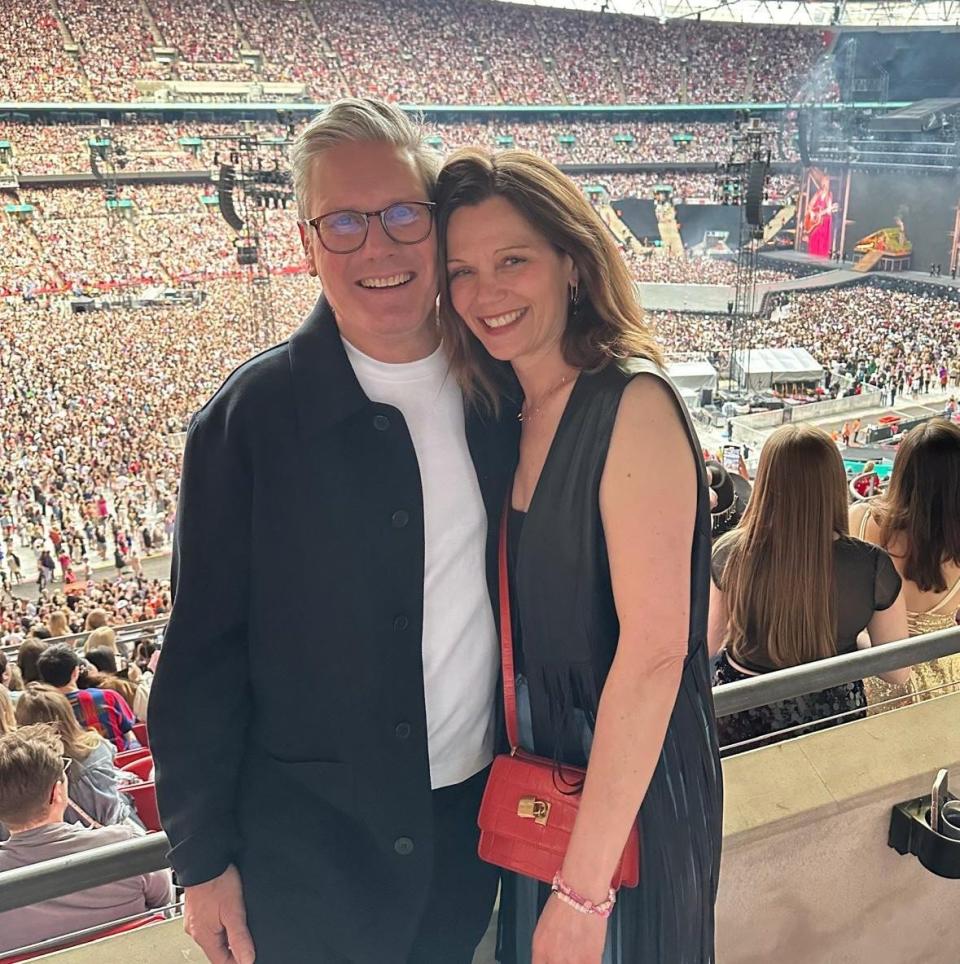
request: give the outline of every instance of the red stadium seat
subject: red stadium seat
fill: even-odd
[[[146,925],[164,921],[165,917],[161,914],[153,914],[148,917],[107,928],[77,940],[73,940],[59,946],[57,950],[76,947],[100,939],[119,935]],[[16,964],[36,959],[50,953],[50,950],[21,955],[15,955],[0,957],[0,964]]]
[[[127,763],[119,768],[125,772],[134,774],[140,781],[145,783],[150,781],[151,776],[154,766],[153,759],[148,750],[146,755]]]
[[[114,766],[119,769],[123,769],[129,764],[142,758],[151,756],[151,752],[148,746],[138,749],[119,752],[114,758]]]
[[[148,749],[150,745],[148,732],[146,723],[141,722],[134,725],[133,732],[137,740],[142,745],[140,746]]]
[[[121,791],[126,794],[132,799],[139,818],[149,832],[157,832],[162,830],[158,810],[155,785],[152,781],[120,787]]]

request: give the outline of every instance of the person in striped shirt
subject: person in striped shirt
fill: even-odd
[[[96,688],[79,689],[78,682],[83,666],[80,656],[67,644],[54,644],[44,651],[38,661],[38,669],[42,680],[55,688],[67,697],[81,727],[94,729],[121,751],[139,746],[132,733],[136,719],[126,700],[115,691]]]

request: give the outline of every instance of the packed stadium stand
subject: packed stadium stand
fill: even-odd
[[[36,68],[29,79],[0,74],[0,100],[137,100],[142,91],[137,82],[169,80],[249,82],[253,80],[302,84],[312,100],[323,101],[339,94],[356,93],[421,104],[572,104],[778,102],[788,100],[830,40],[816,29],[719,25],[682,21],[663,24],[641,18],[495,4],[481,0],[458,0],[438,6],[425,0],[350,0],[265,0],[193,5],[176,0],[119,0],[112,2],[30,0],[12,5],[0,53],[21,55],[26,42]]]

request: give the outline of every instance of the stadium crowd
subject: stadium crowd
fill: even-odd
[[[0,477],[0,526],[3,532],[1,571],[3,585],[13,588],[34,573],[41,590],[55,580],[66,585],[91,578],[91,568],[104,561],[139,569],[139,558],[169,543],[180,473],[180,438],[189,418],[234,367],[268,342],[279,340],[297,325],[316,295],[304,274],[293,278],[276,277],[270,287],[276,329],[265,332],[252,329],[249,322],[250,291],[242,280],[225,279],[207,284],[204,305],[160,307],[71,315],[65,299],[51,306],[42,299],[0,301],[0,363],[18,376],[0,384],[0,446],[4,466]]]
[[[671,164],[726,162],[730,154],[730,124],[726,121],[716,123],[646,122],[633,118],[618,122],[609,121],[543,120],[524,122],[492,118],[470,123],[429,123],[426,129],[443,155],[462,146],[480,146],[493,150],[514,147],[531,150],[557,164],[586,164],[609,165],[642,163]],[[89,140],[107,137],[124,150],[118,171],[202,171],[215,167],[215,154],[226,155],[225,143],[213,139],[236,133],[237,128],[225,124],[172,122],[163,124],[131,123],[105,128],[93,125],[5,123],[3,136],[11,142],[13,166],[23,175],[91,172]],[[707,186],[707,197],[712,192],[712,174],[684,173],[682,179]],[[284,136],[285,130],[274,125],[258,124],[255,129],[262,138]],[[182,139],[201,139],[201,144],[181,144]],[[780,179],[774,176],[771,191],[779,191]]]
[[[197,281],[236,274],[235,232],[223,222],[215,200],[215,186],[210,182],[193,185],[148,184],[121,186],[118,197],[132,206],[108,214],[101,189],[58,187],[23,187],[9,198],[34,209],[31,218],[0,217],[0,240],[5,243],[0,259],[0,293],[27,293],[47,290],[73,292]],[[623,251],[636,280],[732,284],[731,268],[723,263],[676,261],[648,257],[631,247]],[[302,271],[302,256],[294,209],[267,208],[261,242],[264,260],[277,272]],[[600,186],[614,199],[623,191],[650,199],[658,175],[577,176],[584,190]],[[694,199],[708,201],[713,179],[706,175],[659,175],[674,188],[674,203]],[[781,276],[762,272],[760,281],[779,281]]]
[[[101,3],[90,0],[3,0],[0,11],[5,28],[0,39],[0,99],[51,101],[100,99],[132,101],[144,95],[137,83],[169,79],[237,82],[284,81],[304,84],[307,98],[324,101],[340,93],[368,94],[409,103],[544,104],[789,101],[824,50],[824,35],[816,29],[673,21],[667,23],[631,16],[495,4],[482,0],[453,0],[439,7],[426,0],[252,0],[190,4],[182,0],[111,0]],[[35,67],[25,78],[9,66],[26,56]],[[154,48],[174,48],[173,64],[156,61]],[[68,54],[64,44],[77,44],[77,55]]]
[[[151,579],[128,572],[114,577],[89,580],[78,586],[43,590],[35,601],[18,594],[11,594],[3,606],[0,621],[0,648],[19,646],[28,638],[54,638],[64,635],[74,635],[96,627],[87,623],[120,626],[162,618],[170,612],[170,580]]]
[[[757,347],[806,347],[826,368],[866,384],[888,389],[895,384],[898,394],[920,394],[960,386],[960,304],[953,300],[928,294],[860,285],[793,294],[785,307],[764,320]],[[730,345],[726,316],[679,312],[656,312],[649,315],[660,339],[672,353],[722,352]]]
[[[623,252],[635,280],[639,282],[686,284],[699,284],[732,286],[736,283],[737,267],[735,259],[706,256],[693,256],[683,259],[675,259],[640,253],[636,250],[628,250]],[[757,284],[773,284],[790,280],[795,276],[785,272],[768,269],[756,269],[755,274]]]

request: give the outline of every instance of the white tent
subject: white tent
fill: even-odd
[[[716,369],[707,361],[691,361],[687,362],[667,362],[667,372],[671,380],[679,390],[697,392],[704,388],[715,390],[717,386],[718,378]]]
[[[734,375],[751,390],[765,389],[775,384],[807,382],[818,382],[823,378],[824,368],[807,350],[800,348],[785,348],[781,349],[761,348],[747,352],[739,351],[734,354]]]

